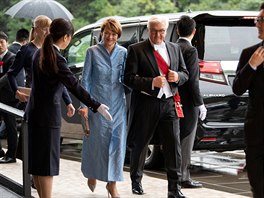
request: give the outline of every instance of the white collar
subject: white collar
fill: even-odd
[[[166,50],[166,46],[164,42],[162,42],[162,43],[158,45],[154,44],[154,49],[157,50],[161,49]]]
[[[11,44],[17,44],[21,46],[22,46],[22,44],[16,41],[15,41]]]
[[[192,45],[191,41],[192,40],[186,37],[179,37],[179,39],[187,40],[191,45]]]
[[[154,48],[155,52],[156,51],[159,49],[166,49],[166,45],[164,41],[160,44],[154,44],[149,38],[149,40],[151,44]]]
[[[8,48],[6,51],[1,54],[0,55],[0,59],[2,60],[8,51]]]
[[[57,48],[58,51],[60,51],[60,49],[57,45],[53,44],[54,47]]]

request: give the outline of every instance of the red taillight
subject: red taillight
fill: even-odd
[[[208,81],[210,82],[214,82],[222,84],[227,84],[221,66],[220,62],[212,61],[201,61],[199,62],[200,70],[200,80]]]
[[[202,139],[199,141],[204,142],[216,141],[217,138],[213,137],[203,137],[205,138],[200,138]]]

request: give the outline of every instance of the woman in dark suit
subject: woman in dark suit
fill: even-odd
[[[76,79],[67,66],[65,58],[60,54],[59,50],[66,48],[71,40],[74,30],[72,25],[70,22],[63,19],[56,19],[51,23],[50,32],[45,39],[42,48],[36,52],[33,59],[32,78],[32,88],[30,98],[26,108],[26,114],[28,121],[29,151],[29,173],[33,175],[34,182],[36,186],[38,193],[41,198],[51,198],[52,192],[52,186],[53,176],[58,175],[59,171],[60,145],[61,111],[61,106],[60,102],[64,86],[70,91],[92,111],[101,113],[107,120],[112,120],[112,118],[108,111],[108,107],[92,99],[87,91],[79,85],[78,79]]]
[[[49,28],[52,21],[50,18],[44,15],[39,15],[34,19],[30,33],[30,42],[20,48],[16,55],[14,62],[10,68],[7,73],[10,85],[17,98],[22,102],[26,102],[28,99],[28,95],[19,90],[17,86],[22,86],[31,87],[32,81],[32,68],[33,56],[36,51],[41,48],[45,38],[49,33]],[[66,88],[64,89],[62,97],[67,107],[67,115],[69,116],[74,115],[75,109],[72,104],[72,101],[70,97]],[[17,149],[16,157],[22,160],[22,143],[21,145],[22,139],[20,134]],[[25,86],[23,81],[22,85],[16,78],[22,74],[24,69],[25,73]],[[17,142],[17,134],[9,141]],[[21,77],[18,78],[21,79]]]

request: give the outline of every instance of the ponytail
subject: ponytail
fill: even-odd
[[[53,46],[54,43],[53,38],[51,34],[48,34],[45,39],[41,49],[40,52],[40,68],[44,73],[49,74],[53,73],[57,73],[58,69],[57,62],[56,53]]]

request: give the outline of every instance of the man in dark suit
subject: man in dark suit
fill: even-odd
[[[29,39],[29,31],[23,28],[22,28],[18,30],[16,34],[16,39],[12,44],[8,46],[8,51],[14,53],[12,54],[16,54],[21,47],[23,45],[27,43]],[[25,75],[24,70],[24,69],[20,71],[16,78],[19,85],[20,86],[24,86]],[[1,125],[2,128],[5,128],[5,125],[4,120]],[[6,130],[4,130],[4,132],[6,136]],[[0,158],[1,156],[1,150],[0,152]]]
[[[16,39],[10,46],[9,44],[8,50],[13,53],[16,54],[18,54],[17,53],[23,45],[27,44],[29,40],[29,31],[27,29],[23,28],[22,28],[18,30],[16,34]],[[24,68],[23,68],[16,77],[17,82],[19,86],[24,86],[25,84],[25,72]]]
[[[10,115],[6,113],[2,113],[3,118],[6,125],[8,149],[6,153],[3,152],[1,145],[0,146],[0,153],[2,157],[0,160],[0,163],[12,163],[16,162],[16,157],[15,159],[17,144],[17,129],[16,120],[15,116]],[[13,63],[16,55],[8,51],[7,46],[8,48],[8,38],[6,34],[4,32],[0,31],[0,59],[2,62],[2,69],[0,69],[0,74],[1,82],[7,82],[7,79],[3,79],[5,78],[5,74]],[[11,90],[10,90],[8,86],[4,86],[4,88],[1,88],[1,97],[0,102],[3,102],[8,105],[11,106],[15,107],[18,102],[19,101],[15,99],[14,94],[10,93]],[[3,97],[8,95],[10,95],[9,99]]]
[[[189,80],[183,85],[179,87],[179,92],[181,100],[183,106],[184,118],[180,118],[180,129],[181,151],[182,159],[181,170],[182,178],[181,182],[181,186],[185,188],[195,188],[202,187],[202,184],[197,181],[191,179],[189,170],[191,159],[191,155],[195,138],[198,120],[198,116],[203,120],[205,119],[207,110],[204,105],[199,86],[199,73],[198,54],[196,48],[192,46],[191,41],[195,34],[196,29],[195,28],[196,24],[194,20],[188,16],[184,14],[177,23],[177,30],[179,37],[177,43],[181,48],[186,66],[189,73]]]
[[[168,181],[168,198],[184,198],[185,196],[181,193],[179,184],[180,180],[180,161],[181,157],[179,133],[179,119],[176,114],[174,97],[178,91],[178,87],[188,80],[188,72],[185,65],[180,48],[177,44],[164,41],[168,25],[168,19],[160,16],[151,16],[148,22],[148,27],[149,39],[129,46],[124,77],[124,83],[133,90],[133,95],[131,101],[134,114],[133,115],[129,133],[133,133],[129,145],[131,150],[130,167],[130,175],[132,183],[132,192],[135,194],[144,194],[141,183],[146,152],[149,143],[155,131],[159,132],[163,147]]]
[[[263,45],[264,41],[264,3],[262,3],[260,7],[260,12],[255,20],[256,26],[258,30],[258,38],[263,41],[260,43],[245,49],[241,53],[233,85],[233,92],[237,95],[241,95],[248,90],[249,94],[247,113],[244,128],[245,131],[246,155],[247,172],[254,198],[264,198],[264,127],[263,123],[264,113],[264,94],[263,90],[264,86],[264,69],[263,65],[264,61],[264,49]]]
[[[26,29],[24,28],[22,28],[18,30],[16,34],[16,39],[8,48],[9,51],[15,54],[16,54],[21,47],[22,46],[28,43],[29,39],[29,31]]]

